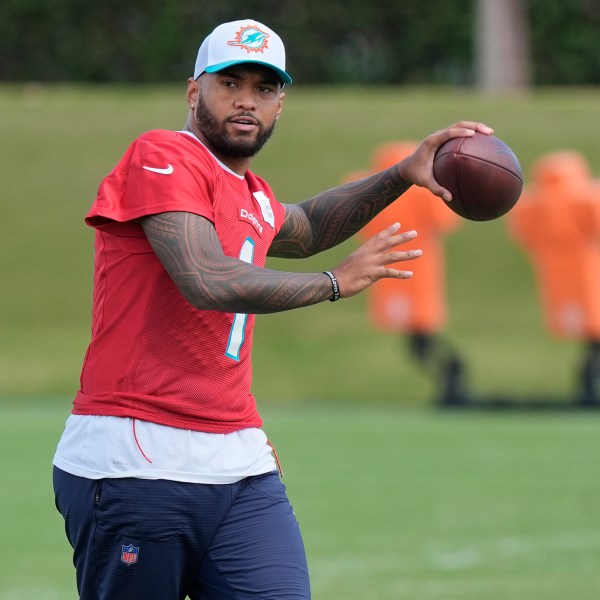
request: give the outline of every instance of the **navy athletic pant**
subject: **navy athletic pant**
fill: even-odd
[[[305,600],[310,598],[309,580],[304,548],[297,521],[277,472],[251,477],[234,484],[211,485],[128,478],[93,480],[74,476],[54,468],[55,505],[64,517],[67,536],[74,550],[73,561],[76,568],[77,585],[81,600],[130,600],[135,597],[150,600],[242,600],[248,599]]]

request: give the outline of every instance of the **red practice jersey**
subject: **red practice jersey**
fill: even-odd
[[[82,370],[80,389],[75,398],[73,413],[81,415],[106,415],[135,418],[175,427],[214,433],[226,433],[249,427],[260,427],[262,423],[251,391],[251,351],[254,316],[196,309],[185,300],[156,256],[136,219],[161,212],[180,211],[201,215],[213,223],[226,255],[263,267],[268,249],[284,219],[284,209],[274,198],[269,185],[248,171],[243,179],[224,168],[196,138],[185,133],[157,130],[146,133],[135,140],[117,166],[101,183],[97,197],[85,221],[96,230],[92,336]]]

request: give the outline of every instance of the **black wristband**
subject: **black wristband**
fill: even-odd
[[[332,299],[330,298],[331,303],[340,299],[340,292],[339,285],[337,279],[333,273],[329,271],[322,272],[329,277],[331,281],[333,293]]]

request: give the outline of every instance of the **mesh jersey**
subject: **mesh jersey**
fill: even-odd
[[[146,133],[134,141],[116,167],[101,183],[95,200],[85,222],[96,229],[92,337],[83,365],[80,389],[75,398],[73,413],[83,415],[107,415],[136,418],[169,426],[213,433],[226,433],[249,427],[260,427],[262,423],[251,391],[251,366],[250,357],[254,316],[196,309],[185,300],[156,256],[135,218],[167,211],[185,211],[203,216],[213,223],[226,255],[264,266],[267,251],[283,220],[284,211],[265,182],[248,171],[243,179],[224,168],[196,138],[185,133],[157,130]]]

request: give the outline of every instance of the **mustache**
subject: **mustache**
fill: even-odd
[[[262,122],[258,119],[251,113],[247,111],[244,111],[237,113],[228,117],[226,121],[237,122],[241,120],[248,121],[252,123],[261,127],[263,126]]]

